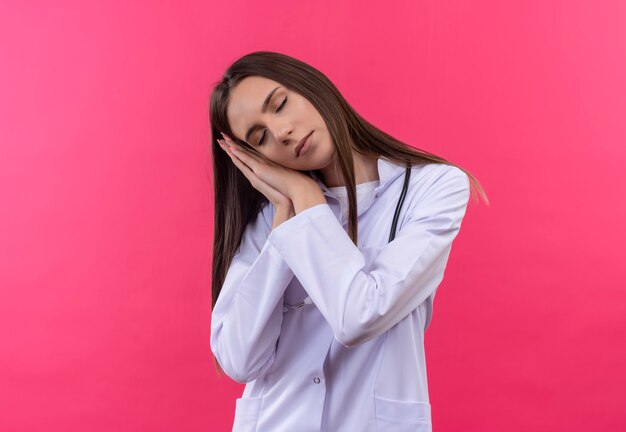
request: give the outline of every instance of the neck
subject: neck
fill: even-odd
[[[378,166],[378,158],[365,156],[353,150],[353,156],[355,176],[355,184],[367,183],[379,179]],[[346,182],[343,178],[336,153],[332,163],[328,166],[319,170],[322,180],[327,187],[333,187],[346,186]]]

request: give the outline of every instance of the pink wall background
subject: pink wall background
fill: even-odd
[[[215,376],[209,345],[212,208],[207,102],[210,89],[230,62],[254,50],[274,50],[295,56],[323,70],[365,118],[400,139],[459,163],[475,174],[486,189],[492,206],[471,203],[437,297],[434,320],[427,334],[428,370],[435,431],[626,431],[626,305],[624,251],[626,132],[626,5],[623,1],[498,1],[427,0],[384,2],[187,2],[1,2],[0,17],[0,431],[230,431],[235,401],[244,386]]]

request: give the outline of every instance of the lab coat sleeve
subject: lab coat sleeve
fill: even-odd
[[[453,241],[459,231],[469,198],[469,180],[466,174],[457,167],[446,165],[445,170],[437,171],[419,197],[412,201],[402,228],[397,231],[395,239],[383,247],[365,272],[365,258],[352,241],[328,205],[320,204],[304,210],[272,231],[268,239],[290,267],[332,329],[336,339],[345,346],[350,347],[377,337],[392,327],[414,310],[435,291],[442,279]],[[389,229],[392,220],[380,224],[380,229]]]
[[[258,378],[266,373],[274,362],[276,346],[282,325],[284,291],[293,277],[293,272],[267,240],[270,230],[270,204],[266,203],[256,219],[250,222],[245,229],[240,245],[227,272],[222,288],[212,312],[210,346],[219,363],[228,376],[240,383],[246,383]]]

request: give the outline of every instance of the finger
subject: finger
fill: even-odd
[[[270,201],[276,205],[287,200],[285,196],[269,184],[264,181],[257,175],[231,151],[229,153],[233,162],[242,172],[252,186],[266,197]]]
[[[231,147],[231,151],[235,156],[249,167],[252,171],[256,171],[256,170],[261,162],[254,157],[250,155],[244,151],[236,147]]]
[[[267,159],[259,159],[246,151],[241,150],[239,146],[233,144],[229,146],[226,140],[217,140],[223,144],[223,146],[228,149],[228,154],[230,155],[234,162],[242,162],[245,167],[243,167],[239,164],[235,165],[241,169],[244,174],[251,182],[256,181],[263,181],[261,171],[264,165],[279,168],[285,168]],[[250,174],[254,174],[254,179],[252,179]]]
[[[268,200],[277,205],[288,200],[282,193],[264,181],[234,154],[227,144],[222,140],[216,140],[224,150],[230,156],[233,163],[244,175],[255,189],[264,195]]]
[[[221,148],[228,154],[230,153],[230,148],[223,140],[219,139],[217,141]]]
[[[252,159],[257,162],[260,162],[260,159],[249,150],[244,148],[240,146],[236,143],[227,135],[223,133],[221,134],[224,138],[223,142],[224,141],[232,150],[232,148],[236,148],[238,150],[242,153],[248,156],[248,160]]]
[[[235,157],[230,146],[228,146],[224,140],[222,140],[218,139],[217,141],[220,146],[227,154],[232,159],[236,158]]]
[[[231,159],[236,166],[253,185],[255,185],[258,178],[252,169],[244,162],[239,158],[237,154],[230,149],[228,153],[231,157]]]
[[[226,143],[221,140],[218,140],[218,143],[224,152],[232,159],[233,156],[231,151],[229,147]]]
[[[236,148],[232,145],[228,145],[228,144],[225,140],[221,140],[219,139],[217,140],[221,148],[230,156],[234,155],[233,154],[232,152],[233,148]],[[238,154],[242,154],[241,150]]]

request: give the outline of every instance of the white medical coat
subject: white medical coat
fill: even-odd
[[[453,241],[459,231],[469,198],[469,179],[461,169],[445,164],[413,165],[408,189],[398,222],[395,240],[388,242],[391,225],[404,180],[405,167],[378,158],[379,185],[370,194],[358,196],[358,248],[347,234],[347,205],[311,172],[326,196],[328,202],[306,209],[272,230],[274,206],[266,202],[257,217],[247,227],[229,269],[212,313],[210,346],[223,370],[235,381],[246,384],[242,396],[236,400],[233,432],[260,431],[313,432],[432,431],[424,348],[424,333],[431,319],[435,292],[442,279]],[[295,304],[306,299],[307,303],[297,309],[287,309],[283,303]]]

